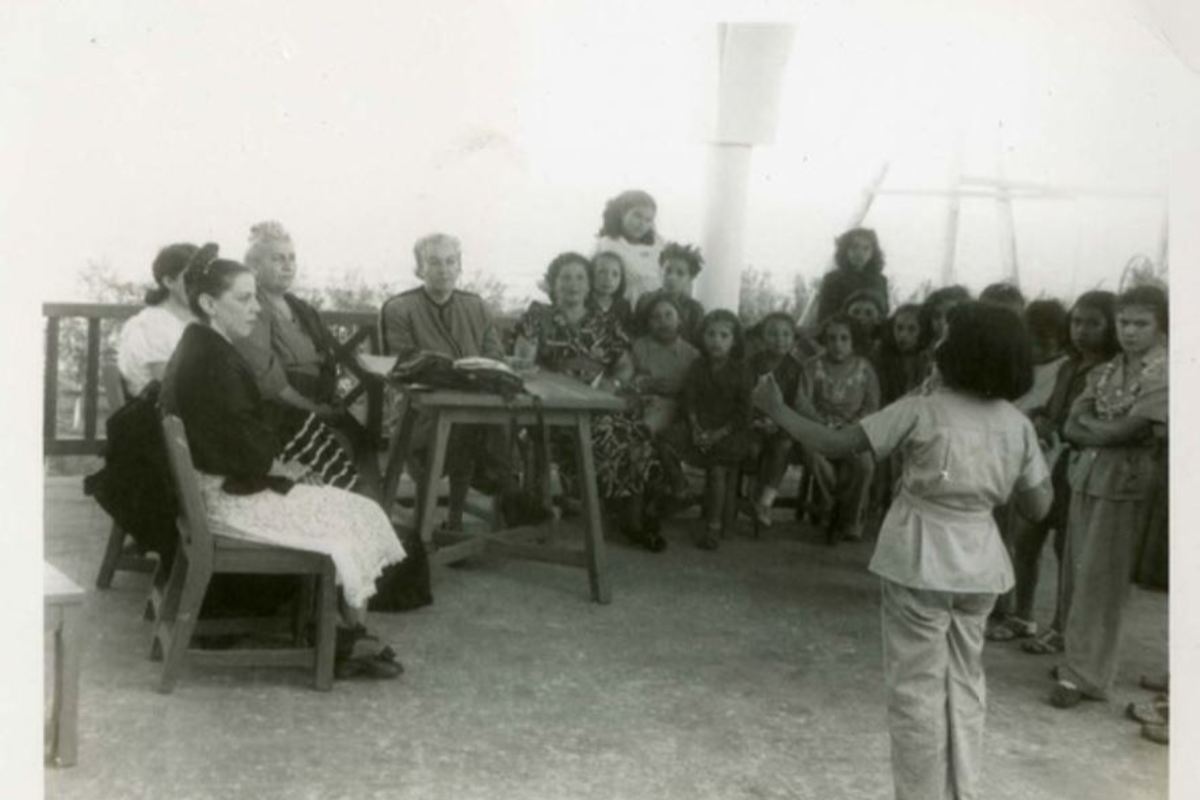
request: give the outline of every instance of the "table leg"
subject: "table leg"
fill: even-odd
[[[592,600],[603,604],[611,603],[611,592],[607,572],[601,513],[592,445],[590,415],[586,413],[580,413],[576,427],[580,482],[583,498],[583,510],[586,517],[585,534],[585,547]]]
[[[404,468],[410,446],[415,413],[408,396],[404,395],[400,402],[398,423],[390,441],[381,500],[382,508],[390,521],[394,508],[398,484]]]
[[[442,411],[435,409],[432,413],[435,433],[425,480],[420,489],[422,495],[418,504],[417,529],[423,543],[429,546],[432,542],[433,523],[437,504],[438,487],[445,462],[447,445],[452,424]]]
[[[80,663],[80,629],[81,604],[62,607],[61,625],[56,632],[56,682],[60,700],[57,708],[55,756],[58,766],[73,766],[77,759],[78,697]]]

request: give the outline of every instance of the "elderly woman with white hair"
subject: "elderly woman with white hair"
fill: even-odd
[[[257,298],[261,311],[250,335],[234,343],[241,355],[252,365],[261,394],[270,401],[286,451],[311,468],[324,484],[353,489],[359,484],[359,473],[349,449],[350,441],[362,441],[362,428],[341,406],[337,397],[336,342],[313,307],[289,291],[296,276],[296,257],[292,238],[279,222],[268,221],[252,226],[244,262],[256,278]],[[335,435],[335,427],[345,438]]]
[[[421,238],[414,244],[415,270],[423,285],[389,298],[380,309],[380,329],[385,351],[403,360],[421,351],[437,352],[455,359],[469,357],[504,358],[504,348],[488,307],[480,296],[457,288],[462,265],[461,246],[458,238],[442,233],[434,233]],[[509,443],[505,432],[495,426],[458,425],[453,428],[447,450],[446,471],[450,480],[447,528],[460,530],[466,494],[477,469],[482,473],[476,486],[490,493],[500,491],[513,483]],[[412,440],[418,451],[412,461],[419,463],[426,460],[433,433],[430,417],[424,415],[417,418]]]

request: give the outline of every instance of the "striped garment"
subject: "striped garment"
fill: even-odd
[[[299,429],[286,444],[280,455],[280,461],[298,463],[310,470],[304,482],[352,490],[358,482],[358,474],[353,460],[329,427],[310,412],[305,418]]]

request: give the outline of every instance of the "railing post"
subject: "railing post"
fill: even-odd
[[[88,318],[87,329],[86,373],[84,388],[84,437],[87,442],[92,443],[96,441],[98,418],[99,365],[100,355],[100,325],[101,321],[99,317]]]
[[[43,435],[44,443],[56,440],[57,426],[58,362],[60,318],[50,316],[46,321],[46,333],[43,408]]]

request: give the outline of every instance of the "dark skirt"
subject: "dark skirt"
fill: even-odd
[[[693,466],[705,468],[716,466],[740,466],[744,462],[757,456],[757,443],[756,438],[749,429],[736,429],[709,448],[702,449],[696,446],[691,435],[690,425],[684,420],[678,420],[660,435],[660,441],[675,457]]]

